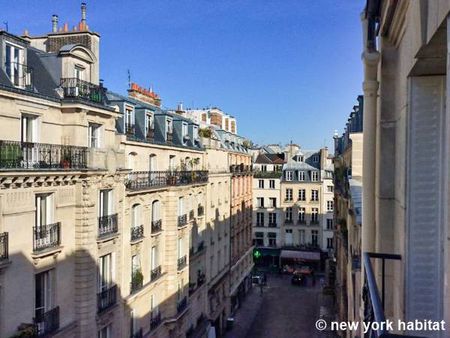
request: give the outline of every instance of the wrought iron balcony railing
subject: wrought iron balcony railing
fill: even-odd
[[[153,330],[157,328],[162,321],[161,313],[158,311],[153,311],[151,312],[150,321],[150,330]]]
[[[151,226],[151,233],[154,234],[155,234],[162,231],[162,221],[161,219],[159,220],[152,221]]]
[[[254,178],[278,178],[280,179],[282,175],[282,171],[255,171],[254,174]]]
[[[33,227],[33,248],[35,252],[37,252],[48,249],[60,246],[60,233],[61,223],[57,221],[57,223]]]
[[[130,286],[131,294],[136,292],[143,288],[143,275],[141,271],[139,270],[132,272],[132,276]]]
[[[153,281],[157,279],[161,276],[162,272],[162,270],[161,266],[159,266],[151,270],[151,281]]]
[[[172,144],[173,142],[173,133],[171,133],[167,132],[166,137],[166,141],[168,144]]]
[[[178,227],[182,227],[186,225],[187,223],[187,215],[185,214],[178,216]]]
[[[263,222],[257,222],[256,225],[256,227],[264,227],[265,226]]]
[[[187,307],[187,297],[183,297],[179,302],[178,300],[177,307],[177,312],[180,313],[184,311]]]
[[[297,224],[301,225],[303,225],[301,224],[306,225],[306,220],[304,219],[298,219]]]
[[[125,127],[125,134],[127,135],[134,136],[135,134],[135,125],[130,124],[126,124]]]
[[[310,225],[318,225],[319,223],[319,221],[317,220],[312,219],[310,222]]]
[[[75,78],[61,78],[60,85],[63,89],[65,99],[66,98],[78,98],[92,102],[100,104],[105,104],[105,96],[106,89],[101,85],[96,85],[92,83]]]
[[[111,214],[113,215],[100,216],[98,219],[99,222],[98,235],[99,238],[105,237],[116,233],[118,232],[118,227],[117,214]]]
[[[117,300],[117,285],[113,285],[113,286],[101,291],[97,294],[97,305],[98,313],[99,313],[107,309],[116,304]]]
[[[13,85],[17,87],[21,87],[27,89],[33,89],[33,81],[34,81],[33,77],[34,73],[33,72],[33,68],[21,63],[13,62],[5,62],[5,71],[8,77],[11,81]]]
[[[179,271],[183,269],[185,266],[186,268],[187,263],[187,259],[186,255],[180,258],[178,258],[177,267]]]
[[[8,238],[8,232],[2,232],[4,233],[0,233],[0,261],[5,260],[7,260],[9,257]]]
[[[54,332],[59,329],[60,321],[60,310],[58,306],[46,312],[42,311],[37,313],[34,319],[34,323],[36,328],[37,336],[40,337],[46,336]]]
[[[171,186],[181,186],[185,185],[207,183],[208,181],[208,171],[144,171],[140,172],[133,172],[128,175],[128,179],[126,183],[126,188],[129,190],[141,190]]]
[[[87,156],[88,148],[84,147],[28,142],[12,141],[0,140],[0,170],[29,169],[35,170],[40,169],[50,170],[53,169],[63,170],[76,169],[83,169],[87,168]]]
[[[231,165],[230,168],[230,172],[234,174],[249,174],[253,173],[253,169],[251,165],[247,165],[242,164],[238,165]]]
[[[131,241],[135,241],[140,239],[144,237],[144,227],[141,223],[141,225],[131,227]]]
[[[293,220],[291,219],[285,219],[285,224],[292,224],[293,222]]]
[[[385,302],[385,268],[386,260],[401,260],[401,256],[396,254],[373,253],[363,252],[363,258],[364,270],[365,274],[364,279],[363,295],[364,309],[364,322],[370,322],[385,323],[386,321],[384,310]],[[376,331],[370,324],[369,330],[365,335],[365,337],[373,338],[386,337],[400,337],[399,335],[390,334],[384,325],[379,325]],[[372,265],[371,258],[377,259],[381,259],[381,299],[380,296],[379,291]],[[401,337],[413,337],[403,335]]]
[[[268,226],[271,227],[277,227],[277,223],[275,222],[269,222]]]
[[[154,129],[152,128],[153,129],[148,129],[146,135],[146,139],[149,143],[150,142],[154,141]]]

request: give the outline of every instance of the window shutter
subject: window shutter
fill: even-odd
[[[406,288],[406,320],[424,319],[437,320],[442,319],[442,310],[443,284],[442,272],[443,264],[443,232],[444,194],[447,190],[443,183],[443,158],[446,158],[443,145],[445,85],[443,76],[411,78],[409,132],[409,146],[407,178],[407,188],[406,265],[406,274],[405,278]]]

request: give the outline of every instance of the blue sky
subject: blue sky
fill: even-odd
[[[325,145],[332,146],[332,136],[335,129],[342,131],[349,113],[361,91],[362,78],[360,13],[364,5],[363,0],[164,0],[102,1],[87,1],[87,19],[89,27],[101,35],[101,76],[109,89],[122,93],[127,89],[127,69],[131,72],[132,81],[148,87],[152,85],[162,98],[164,107],[175,107],[179,101],[186,107],[205,107],[211,105],[219,107],[238,118],[238,132],[259,144],[296,142],[304,148],[315,148]],[[81,1],[15,0],[6,6],[6,0],[1,0],[0,24],[7,20],[10,33],[21,34],[26,27],[32,36],[49,32],[51,27],[51,14],[58,14],[61,26],[66,21],[71,27],[79,22]]]

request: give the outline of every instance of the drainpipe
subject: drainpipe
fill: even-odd
[[[362,58],[364,66],[364,80],[363,84],[364,102],[363,135],[363,169],[362,204],[363,208],[362,215],[362,247],[361,252],[375,252],[376,222],[375,206],[376,200],[375,195],[376,191],[375,187],[376,177],[376,155],[377,101],[379,84],[378,77],[378,66],[380,58],[380,54],[375,47],[374,40],[370,41],[368,35],[369,23],[365,11],[361,15],[363,34],[363,49]],[[361,265],[361,286],[364,285],[365,266]],[[360,318],[364,318],[364,305],[361,301]],[[373,35],[370,39],[376,39]]]

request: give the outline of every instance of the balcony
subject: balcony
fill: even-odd
[[[99,238],[103,238],[114,234],[118,232],[118,227],[117,214],[111,214],[113,215],[101,216],[98,219],[98,236]]]
[[[159,326],[162,321],[161,313],[158,311],[152,311],[151,313],[150,326],[150,330],[154,330],[155,329]]]
[[[198,206],[197,214],[198,216],[199,217],[204,215],[204,207],[200,205],[201,206]]]
[[[0,262],[4,260],[8,260],[9,256],[8,239],[8,232],[2,232],[4,233],[0,233]]]
[[[144,329],[140,328],[132,334],[131,333],[130,338],[142,338],[143,336],[143,330]]]
[[[187,215],[185,214],[178,216],[178,227],[183,227],[183,226],[187,225]]]
[[[33,248],[34,252],[38,252],[49,249],[59,247],[60,243],[60,231],[61,225],[59,221],[57,223],[35,227],[33,227]]]
[[[306,225],[306,220],[304,219],[298,219],[297,224],[300,225]]]
[[[315,226],[319,225],[319,221],[317,220],[311,220],[310,223],[311,226]]]
[[[100,313],[116,304],[117,298],[117,286],[115,285],[104,290],[99,292],[97,295],[97,309],[98,313]]]
[[[21,63],[13,62],[5,62],[5,71],[8,77],[11,81],[14,86],[22,88],[29,90],[33,89],[33,85],[34,81],[33,76],[33,68]]]
[[[135,241],[142,239],[144,236],[144,227],[141,223],[141,225],[131,227],[131,240],[132,242]]]
[[[37,336],[40,337],[47,336],[59,329],[60,319],[60,310],[58,306],[48,311],[38,314],[34,319],[34,323],[36,328]]]
[[[268,178],[281,179],[282,173],[281,171],[257,171],[255,172],[254,173],[254,178]],[[270,188],[273,189],[275,188]]]
[[[187,297],[182,298],[180,301],[177,302],[177,312],[180,313],[184,311],[187,307]]]
[[[75,78],[61,78],[60,85],[63,89],[65,99],[66,98],[72,98],[85,100],[94,103],[101,104],[105,104],[105,96],[106,89],[101,85],[96,85],[92,83]]]
[[[153,142],[154,140],[154,129],[152,128],[153,129],[148,129],[145,137],[147,142]]]
[[[245,165],[241,164],[239,165],[231,165],[230,168],[230,173],[235,174],[242,174],[244,175],[253,173],[253,170],[251,165]]]
[[[173,144],[173,133],[169,132],[167,132],[166,137],[166,142],[169,144]]]
[[[177,264],[177,268],[179,272],[180,271],[187,266],[187,259],[186,255],[180,258],[178,258]]]
[[[151,233],[154,234],[158,233],[162,231],[162,220],[151,221]]]
[[[158,279],[162,274],[162,270],[161,266],[159,266],[151,270],[151,281],[154,281]]]
[[[370,322],[384,323],[386,320],[384,311],[385,301],[385,268],[386,260],[401,260],[401,256],[394,254],[373,253],[363,252],[363,258],[364,270],[365,274],[364,279],[363,293],[364,315],[363,321],[367,323]],[[401,335],[394,335],[389,333],[383,325],[379,326],[378,330],[375,330],[371,325],[365,336],[370,337],[411,337],[413,336]],[[381,299],[372,265],[371,258],[377,259],[381,259]]]
[[[271,227],[277,227],[277,223],[275,222],[269,222],[268,226]]]
[[[87,169],[87,159],[88,147],[82,147],[40,143],[0,140],[0,170],[60,170]]]
[[[285,219],[285,224],[293,224],[293,220],[291,219]]]
[[[208,171],[143,171],[141,172],[133,172],[128,175],[128,179],[125,185],[128,190],[136,191],[171,186],[182,186],[186,185],[208,183]]]
[[[143,285],[143,275],[141,271],[139,270],[132,272],[132,276],[130,286],[130,294],[132,294],[142,289]]]
[[[135,125],[133,124],[126,124],[125,127],[125,134],[128,136],[134,137],[135,135]]]

